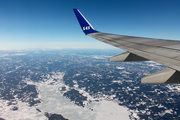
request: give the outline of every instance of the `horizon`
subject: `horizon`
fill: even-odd
[[[124,51],[124,50],[114,47],[113,49],[113,47],[111,48],[112,47],[106,48],[79,48],[73,47],[75,48],[71,47],[73,48],[31,48],[17,49],[0,49],[0,51],[32,51],[36,50],[34,51],[39,50],[45,51],[52,50],[82,50],[80,49],[85,50],[111,50]]]

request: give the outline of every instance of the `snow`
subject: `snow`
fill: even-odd
[[[129,113],[128,108],[123,107],[118,104],[118,100],[116,101],[107,101],[109,100],[113,100],[113,98],[117,96],[114,95],[110,96],[104,95],[106,94],[100,95],[96,95],[99,96],[95,99],[94,100],[94,96],[90,96],[89,93],[85,92],[84,89],[78,89],[77,86],[75,88],[83,95],[88,97],[88,101],[84,101],[85,107],[78,106],[65,97],[64,97],[62,92],[58,88],[65,87],[69,87],[64,84],[63,80],[64,73],[56,72],[55,74],[55,71],[52,75],[48,75],[49,79],[44,80],[44,82],[32,82],[29,78],[25,78],[23,81],[31,85],[36,85],[38,93],[39,93],[37,97],[41,99],[41,103],[40,103],[36,106],[29,107],[26,102],[22,102],[17,99],[16,100],[17,104],[14,106],[18,107],[18,110],[14,111],[11,110],[13,106],[12,105],[8,106],[7,103],[9,101],[3,100],[5,101],[0,100],[0,116],[5,119],[16,119],[33,120],[37,120],[48,119],[44,116],[44,112],[60,114],[66,118],[72,120],[98,120],[100,119],[107,120],[111,119],[116,120],[122,119],[125,120],[129,120],[129,116],[130,112]],[[41,110],[41,112],[40,112],[36,110],[37,108]],[[57,81],[53,81],[53,79],[57,79]],[[94,101],[96,100],[101,100],[98,102]],[[74,81],[75,84],[78,81]],[[49,84],[53,82],[55,84]]]
[[[124,67],[118,67],[117,65],[116,69],[124,69]]]
[[[105,101],[96,102],[92,103],[88,106],[87,107],[92,109],[95,114],[96,114],[96,120],[117,120],[121,119],[123,120],[127,120],[131,119],[129,117],[129,113],[127,108],[122,106],[120,106],[116,103],[112,101],[107,101],[103,100]]]
[[[44,115],[44,113],[38,112],[36,109],[36,107],[28,107],[26,103],[24,102],[22,102],[17,99],[16,98],[17,102],[17,105],[11,106],[13,105],[9,106],[7,104],[8,101],[6,100],[0,100],[0,114],[1,118],[4,118],[8,120],[21,120],[19,119],[28,120],[44,120],[47,118]],[[18,107],[18,110],[14,111],[11,110],[12,106],[13,108],[14,106]]]

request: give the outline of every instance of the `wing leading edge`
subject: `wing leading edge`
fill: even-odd
[[[127,52],[118,55],[111,58],[110,57],[110,61],[115,62],[123,62],[144,61],[151,60],[164,65],[168,67],[163,70],[153,74],[145,77],[141,79],[141,83],[158,84],[167,84],[180,83],[180,41],[167,40],[161,39],[156,39],[139,37],[120,35],[105,33],[100,32],[95,30],[92,26],[82,14],[78,9],[73,9],[82,29],[85,34],[94,38],[101,41],[119,48],[126,50]]]

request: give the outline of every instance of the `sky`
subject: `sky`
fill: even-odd
[[[103,49],[108,48],[115,48],[115,47],[108,45],[88,36],[84,35],[75,16],[73,12],[73,8],[78,8],[81,12],[96,30],[107,33],[111,33],[125,35],[144,37],[153,38],[170,39],[175,40],[180,40],[180,0],[112,0],[0,0],[0,50],[35,49],[50,49],[73,48],[99,48]]]

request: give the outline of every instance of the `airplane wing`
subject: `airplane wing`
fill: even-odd
[[[157,39],[130,36],[105,33],[100,32],[94,29],[92,26],[82,14],[78,9],[73,9],[75,14],[84,33],[89,36],[106,43],[125,50],[128,52],[126,52],[118,55],[111,58],[110,57],[110,61],[115,62],[125,62],[142,61],[146,61],[151,60],[166,66],[168,67],[160,71],[145,77],[141,79],[141,83],[158,84],[169,84],[180,83],[180,41],[171,40]]]

